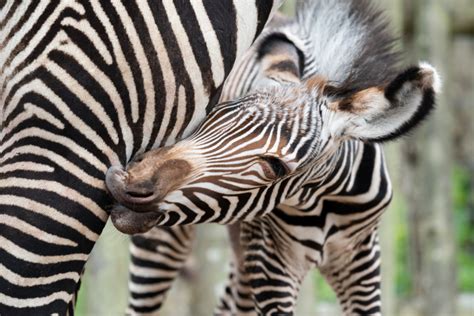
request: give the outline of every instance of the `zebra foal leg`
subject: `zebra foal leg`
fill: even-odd
[[[255,305],[251,295],[251,290],[247,275],[244,268],[243,262],[244,262],[242,245],[240,241],[241,223],[236,223],[227,226],[229,238],[233,253],[233,257],[230,266],[230,270],[224,292],[221,296],[217,307],[213,314],[217,316],[242,315],[251,316],[256,315]]]
[[[177,226],[175,227],[155,227],[146,233],[132,236],[130,247],[131,256],[129,286],[129,305],[126,313],[131,315],[157,313],[161,307],[172,284],[182,268],[190,254],[195,234],[195,226]]]
[[[242,240],[244,241],[245,257],[244,264],[246,276],[249,281],[250,287],[256,310],[258,315],[293,315],[301,284],[309,269],[314,265],[306,259],[304,251],[299,251],[302,249],[297,243],[290,240],[285,240],[274,228],[271,224],[264,219],[246,223],[242,230]]]
[[[344,315],[381,315],[381,302],[380,249],[378,239],[378,234],[375,229],[360,243],[354,248],[347,259],[349,249],[345,249],[336,256],[331,257],[325,266],[320,267],[320,271],[334,290],[337,296],[343,311]]]

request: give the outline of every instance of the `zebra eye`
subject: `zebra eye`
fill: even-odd
[[[288,174],[289,170],[285,163],[280,159],[276,157],[272,156],[260,156],[261,160],[264,162],[263,166],[263,170],[265,174],[268,178],[274,179],[282,177]]]

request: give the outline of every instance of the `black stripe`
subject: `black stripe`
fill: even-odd
[[[131,70],[131,74],[135,85],[139,107],[139,113],[143,113],[143,110],[146,103],[146,97],[144,89],[145,85],[142,75],[140,65],[134,52],[129,36],[128,36],[123,23],[111,2],[107,0],[102,0],[101,4],[115,31],[119,44],[127,62]],[[143,124],[144,116],[140,114],[135,126],[140,127],[140,128],[132,128],[134,136],[135,144],[141,144],[142,139],[143,137],[141,127]],[[131,7],[132,1],[128,2],[127,13],[133,21],[139,14],[138,9]],[[129,117],[129,123],[133,127],[131,114],[132,112],[131,102],[128,94],[128,100],[124,103],[125,111]],[[123,78],[116,64],[115,66],[116,72],[114,79],[121,77]],[[135,146],[134,151],[138,150],[137,146]]]
[[[274,4],[274,0],[257,0],[256,3],[257,8],[258,12],[258,22],[256,32],[254,39],[260,34],[269,18],[272,9]]]
[[[213,0],[203,0],[204,6],[220,44],[220,48],[224,63],[225,76],[227,76],[231,70],[235,62],[237,46],[237,34],[236,13],[234,5],[231,0],[221,0],[217,1]]]
[[[28,43],[36,34],[36,33],[55,10],[60,1],[56,0],[50,2],[36,21],[28,33],[24,36],[20,42],[18,42],[5,61],[3,67],[8,67],[13,60],[25,47],[25,43]],[[40,43],[36,45],[33,51],[29,56],[17,69],[21,69],[24,65],[24,63],[29,62],[38,56],[51,41],[54,36],[56,36],[60,26],[59,24],[60,20],[73,11],[65,9],[50,27],[49,32],[46,32],[45,36],[41,39]],[[29,7],[26,14],[21,18],[20,22],[25,23],[30,17],[31,12],[37,7]],[[18,24],[18,29],[24,26],[24,24]]]
[[[39,2],[32,1],[26,6],[28,6],[21,19],[17,21],[14,27],[12,27],[10,33],[6,36],[6,40],[14,35],[24,26],[26,21],[30,18],[32,14],[35,10],[39,4]],[[3,29],[11,18],[19,8],[20,7],[25,6],[25,4],[20,1],[13,1],[13,4],[9,11],[8,15],[4,17],[4,19],[0,24],[0,30],[4,30]],[[19,5],[22,4],[21,6]]]
[[[213,76],[211,66],[211,62],[208,49],[206,45],[205,39],[202,33],[194,11],[189,1],[190,0],[174,0],[175,5],[178,15],[188,37],[193,53],[195,59],[200,69],[203,83],[205,88],[205,92],[207,95],[211,95],[215,89],[213,82]]]
[[[167,52],[175,79],[176,93],[174,97],[174,103],[169,122],[176,122],[177,120],[178,95],[179,87],[183,86],[186,96],[185,104],[186,108],[186,113],[181,127],[179,131],[178,136],[182,134],[192,118],[195,106],[194,101],[194,90],[189,75],[186,70],[184,65],[182,53],[178,45],[176,36],[180,34],[175,34],[165,10],[162,1],[155,1],[149,0],[149,6],[152,12],[155,22],[158,26],[162,37],[163,42]],[[164,140],[169,136],[173,128],[175,127],[174,124],[169,124],[161,141],[160,146],[164,144]],[[152,135],[151,141],[156,138],[160,125],[165,123],[158,119],[156,121],[156,128]],[[164,111],[164,101],[161,104],[157,104],[157,115],[160,111]],[[157,94],[165,95],[166,91],[163,88],[156,91]],[[165,76],[168,74],[162,74]]]

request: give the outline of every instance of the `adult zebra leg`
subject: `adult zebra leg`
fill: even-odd
[[[344,315],[381,315],[381,302],[380,249],[378,239],[378,234],[375,229],[359,244],[355,247],[350,255],[349,261],[344,259],[348,254],[346,249],[339,253],[339,257],[328,260],[330,266],[323,266],[320,270],[334,290],[343,309]]]
[[[81,281],[85,270],[83,270],[80,276],[80,278],[77,284],[77,286],[74,294],[70,302],[69,302],[66,315],[71,316],[69,315],[74,315],[77,304],[79,293],[81,286],[82,282]]]
[[[173,282],[183,267],[190,254],[195,234],[195,226],[178,226],[176,227],[155,227],[146,233],[132,237],[130,247],[131,256],[129,288],[130,293],[127,314],[155,313],[160,309]]]

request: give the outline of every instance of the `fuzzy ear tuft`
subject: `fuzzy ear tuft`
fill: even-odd
[[[425,87],[428,88],[431,86],[435,93],[437,94],[441,93],[442,85],[442,81],[439,74],[438,73],[434,67],[430,64],[424,61],[420,61],[419,64],[419,69],[420,67],[422,73],[424,73],[425,83]]]
[[[431,111],[434,107],[436,93],[440,91],[441,81],[436,69],[427,63],[422,62],[417,66],[412,67],[401,73],[385,87],[372,87],[358,92],[344,99],[332,103],[330,107],[336,118],[333,122],[338,124],[337,128],[329,127],[332,132],[336,131],[337,136],[345,136],[369,141],[380,142],[393,139],[407,133],[422,121]]]

